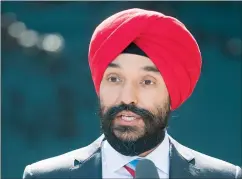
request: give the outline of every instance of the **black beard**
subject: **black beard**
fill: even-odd
[[[101,128],[107,140],[112,147],[117,151],[123,155],[128,156],[136,156],[141,154],[154,148],[164,140],[165,134],[165,128],[166,128],[170,112],[170,105],[167,103],[164,108],[158,109],[157,115],[153,115],[152,113],[147,110],[139,108],[134,105],[129,105],[123,104],[109,108],[105,114],[101,108],[99,113],[101,120]],[[114,128],[113,121],[118,113],[122,111],[130,111],[140,116],[143,120],[145,124],[144,134],[136,139],[132,139],[126,140],[120,138],[115,135],[114,129],[122,133],[127,132],[133,132],[137,131],[137,127],[127,126],[123,126],[119,125]]]

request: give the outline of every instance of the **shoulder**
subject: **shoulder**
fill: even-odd
[[[195,157],[195,165],[196,167],[202,169],[200,170],[206,173],[217,173],[222,175],[220,176],[233,176],[234,178],[238,178],[239,174],[240,172],[241,174],[241,169],[240,167],[226,161],[213,157],[210,156],[200,152],[190,149],[194,155]]]
[[[29,178],[42,177],[66,178],[65,175],[67,176],[69,171],[77,165],[78,165],[80,161],[83,161],[90,157],[95,151],[99,148],[100,138],[99,139],[95,141],[89,145],[82,148],[71,151],[64,154],[53,157],[39,161],[37,162],[26,166],[24,171],[23,178],[25,179]]]
[[[220,171],[221,170],[225,171],[225,170],[229,171],[233,171],[236,170],[236,165],[233,164],[223,160],[213,157],[197,151],[190,149],[190,151],[194,154],[196,163],[196,165],[202,168],[208,168],[212,170],[216,170]]]
[[[211,176],[230,176],[233,178],[241,178],[241,169],[240,167],[223,160],[222,160],[194,150],[179,143],[172,138],[170,136],[171,142],[183,157],[186,158],[193,159],[191,162],[196,170],[196,171],[200,173],[200,175]]]
[[[215,166],[213,167],[219,166],[219,168],[234,168],[235,166],[235,165],[223,160],[216,158],[200,152],[198,151],[196,151],[192,149],[189,150],[194,154],[192,155],[194,155],[197,162],[200,166]]]
[[[25,179],[35,177],[58,177],[62,175],[63,179],[65,174],[67,175],[69,170],[74,167],[76,162],[78,162],[79,161],[75,158],[80,158],[84,160],[90,156],[92,154],[89,154],[86,147],[84,147],[61,155],[42,160],[32,164],[26,166],[23,177]]]

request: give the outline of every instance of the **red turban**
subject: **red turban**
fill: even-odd
[[[133,9],[125,10],[115,14],[103,21],[95,30],[91,39],[89,50],[89,63],[93,80],[97,94],[99,95],[100,84],[104,73],[109,63],[113,61],[131,42],[135,43],[139,48],[143,50],[156,66],[160,72],[163,78],[169,93],[171,101],[171,109],[173,110],[180,106],[192,93],[199,78],[201,70],[201,65],[202,63],[200,51],[195,39],[182,23],[176,19],[158,12],[135,8]]]

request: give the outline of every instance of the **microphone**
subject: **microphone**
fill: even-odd
[[[135,179],[149,179],[147,178],[159,179],[159,175],[156,167],[154,163],[150,160],[146,159],[143,159],[139,161],[136,167],[135,172]]]

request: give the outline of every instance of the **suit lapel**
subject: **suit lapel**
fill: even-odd
[[[191,149],[189,149],[175,141],[174,139],[169,136],[170,142],[170,168],[169,177],[170,179],[177,178],[194,178],[198,172],[199,168],[198,170],[194,165],[194,156],[190,150]]]
[[[82,163],[78,164],[77,167],[70,169],[72,170],[71,174],[71,178],[93,178],[102,178],[102,166],[101,151],[99,148],[98,151],[94,153],[91,157]]]
[[[74,161],[74,167],[69,170],[71,170],[71,174],[70,178],[94,178],[102,178],[102,164],[101,145],[104,138],[103,135],[100,137],[94,142],[91,145],[87,146],[83,156],[78,158],[78,155]]]

